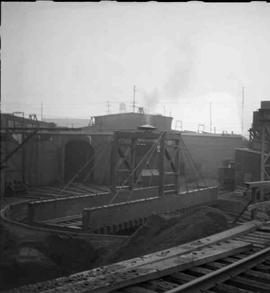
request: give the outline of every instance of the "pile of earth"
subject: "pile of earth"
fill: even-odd
[[[102,263],[106,264],[139,256],[185,243],[220,232],[228,228],[227,218],[225,213],[217,209],[210,207],[204,206],[196,209],[191,215],[186,216],[152,215],[147,222],[142,226],[120,247],[102,259]]]
[[[236,200],[238,199],[219,199],[211,203],[211,207],[219,209],[227,213],[232,214],[238,214],[244,209],[248,202],[248,200],[246,199]]]
[[[0,266],[0,290],[12,288],[31,283],[48,280],[54,278],[65,275],[67,275],[90,268],[97,257],[97,252],[87,241],[66,236],[54,235],[50,235],[42,241],[26,241],[19,243],[14,243],[11,241],[4,241],[6,242],[3,246],[2,244]]]

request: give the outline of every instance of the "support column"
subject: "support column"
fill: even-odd
[[[165,173],[164,166],[165,148],[165,142],[166,132],[165,132],[161,135],[160,144],[160,155],[159,162],[160,160],[159,171],[159,196],[163,196],[164,195],[164,191]]]
[[[175,169],[176,174],[175,175],[175,184],[176,194],[178,194],[180,188],[179,187],[179,181],[180,169],[179,171],[180,167],[180,161],[179,163],[180,158],[179,154],[180,150],[179,145],[179,141],[178,139],[175,141],[176,145],[176,150],[175,163],[176,171]]]
[[[69,141],[61,137],[62,138],[58,139],[59,145],[58,151],[59,155],[59,175],[58,179],[60,184],[64,184],[65,182],[65,152],[66,144]],[[38,150],[40,147],[40,143],[38,140]],[[40,173],[39,175],[39,185],[40,183]],[[41,153],[39,152],[38,152],[39,154]],[[40,160],[39,161],[40,163]]]
[[[262,130],[261,147],[261,154],[260,171],[260,180],[263,181],[264,181],[265,177],[265,165],[264,161],[265,147],[265,127],[266,126],[262,125]],[[263,200],[264,196],[264,190],[262,187],[260,190],[260,199]]]
[[[116,192],[116,179],[117,181],[116,174],[116,167],[117,159],[118,141],[118,137],[117,133],[114,133],[112,141],[111,152],[111,187],[113,194]]]
[[[132,191],[134,187],[134,183],[136,176],[136,175],[134,171],[136,167],[135,164],[136,166],[136,139],[134,138],[132,138],[131,143],[131,174],[130,178],[131,176],[130,183],[130,188]]]
[[[25,144],[23,144],[22,149],[22,180],[23,184],[27,183],[25,181],[25,159],[26,155],[25,152],[26,154],[25,148]],[[25,140],[25,136],[23,131],[22,136],[22,144]]]

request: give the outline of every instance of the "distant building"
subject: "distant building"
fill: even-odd
[[[133,130],[140,126],[145,124],[149,124],[155,127],[161,131],[167,131],[171,130],[172,118],[167,116],[158,115],[144,114],[141,110],[141,113],[134,113],[132,112],[128,113],[124,113],[112,114],[100,116],[95,116],[95,127],[98,131],[121,130]]]
[[[261,101],[261,106],[258,110],[253,112],[253,120],[251,129],[249,129],[250,134],[250,138],[249,142],[248,147],[244,148],[238,148],[235,154],[235,158],[236,180],[238,184],[248,181],[270,180],[270,113],[270,101]],[[262,162],[261,158],[262,150],[264,150],[264,159]]]

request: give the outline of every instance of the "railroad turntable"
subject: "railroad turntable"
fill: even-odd
[[[160,130],[149,126],[131,130],[102,131],[88,127],[79,129],[59,128],[32,122],[33,126],[8,127],[0,131],[6,142],[8,152],[3,155],[2,168],[7,178],[11,178],[11,166],[20,159],[24,162],[31,159],[30,169],[24,168],[21,176],[27,181],[35,184],[21,184],[22,190],[6,196],[1,211],[1,227],[7,231],[7,249],[3,255],[6,262],[1,263],[1,270],[12,279],[3,289],[18,292],[169,292],[253,292],[269,292],[269,222],[268,199],[269,181],[255,180],[246,183],[247,190],[242,189],[229,193],[206,181],[202,175],[200,164],[195,161],[180,132],[168,129]],[[23,140],[19,143],[13,139],[23,133]],[[7,186],[7,191],[12,193],[13,189],[14,185]],[[229,173],[233,174],[233,167],[222,168],[230,168]],[[235,198],[230,198],[230,194],[235,194]]]

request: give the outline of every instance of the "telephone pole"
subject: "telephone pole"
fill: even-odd
[[[241,133],[243,137],[244,134],[244,110],[245,94],[245,88],[246,87],[242,86],[242,101],[241,114],[242,118],[241,116]]]
[[[107,101],[107,114],[111,113],[110,112],[110,103],[111,102]]]
[[[135,99],[136,87],[134,84],[133,89],[133,100],[132,107],[134,113],[135,111]]]
[[[43,102],[41,102],[41,121],[43,121]]]
[[[210,133],[212,133],[212,102],[210,102]]]

